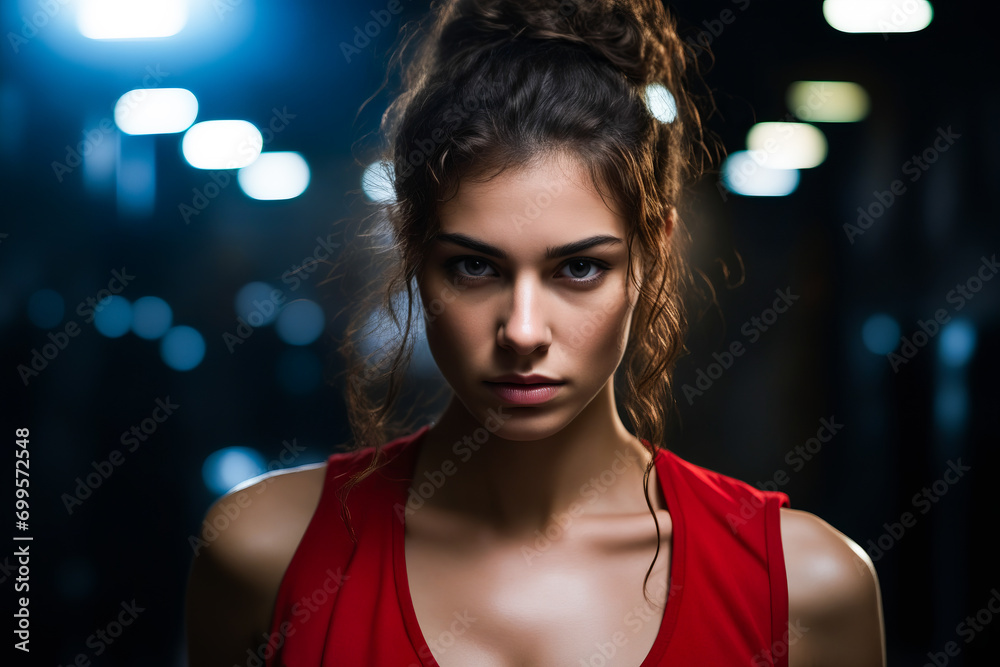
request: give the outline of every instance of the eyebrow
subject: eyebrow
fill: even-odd
[[[622,239],[611,235],[596,235],[554,247],[547,247],[545,254],[546,259],[554,259],[578,253],[598,245],[623,244]],[[438,233],[430,241],[435,242],[444,242],[456,244],[495,258],[507,260],[508,256],[504,250],[461,233]]]

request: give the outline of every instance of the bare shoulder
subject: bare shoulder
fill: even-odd
[[[323,486],[326,467],[325,462],[271,472],[251,479],[235,487],[215,502],[206,513],[202,538],[207,544],[207,548],[214,551],[232,566],[250,578],[262,577],[266,580],[282,576],[286,568],[282,567],[280,573],[273,572],[274,566],[288,565],[318,505]]]
[[[325,462],[268,473],[244,482],[214,502],[207,511],[198,536],[192,536],[190,543],[194,554],[188,580],[185,607],[186,627],[190,665],[239,664],[247,659],[246,651],[263,642],[262,634],[268,631],[281,580],[319,503],[326,472]]]
[[[884,627],[880,589],[874,564],[866,552],[853,540],[816,515],[800,510],[781,508],[781,536],[789,593],[789,618],[788,651],[790,667],[805,665],[817,666],[850,664],[860,667],[883,667],[886,662]]]

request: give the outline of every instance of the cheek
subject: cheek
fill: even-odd
[[[447,282],[433,281],[421,288],[421,296],[424,307],[423,317],[427,342],[435,360],[442,369],[455,365],[464,352],[484,337],[480,324],[483,318],[473,312],[456,291]]]
[[[628,336],[631,314],[629,307],[623,298],[616,295],[610,295],[594,303],[592,307],[580,312],[568,329],[565,344],[570,351],[579,358],[581,364],[602,367],[612,362],[616,365],[624,351]]]

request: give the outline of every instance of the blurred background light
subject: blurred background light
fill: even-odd
[[[31,322],[36,326],[43,329],[53,328],[63,320],[65,309],[64,298],[57,292],[48,288],[35,291],[29,298],[27,304],[28,316]]]
[[[85,150],[81,153],[82,159],[84,185],[89,193],[102,196],[109,195],[114,196],[117,181],[116,173],[119,157],[119,133],[113,129],[106,133],[102,131],[99,121],[92,121],[85,124],[83,130],[84,136],[101,137],[99,141],[89,142],[90,150]]]
[[[786,93],[786,102],[790,110],[803,121],[816,122],[857,122],[866,117],[870,109],[870,99],[864,88],[857,83],[840,81],[796,81],[791,84]]]
[[[172,133],[181,132],[189,128],[195,120],[198,110],[198,101],[191,91],[181,88],[142,88],[129,91],[119,98],[114,109],[115,124],[124,132],[130,135]]]
[[[156,182],[156,172],[155,149],[153,138],[149,136],[136,136],[126,135],[116,132],[117,156],[115,175],[117,211],[124,216],[140,217],[153,215],[155,206]]]
[[[188,129],[182,140],[182,150],[184,157],[192,167],[203,169],[236,169],[244,167],[255,161],[261,153],[263,142],[262,135],[254,125],[246,121],[238,120],[216,120],[199,122]]]
[[[675,119],[677,114],[675,98],[666,87],[658,83],[654,83],[647,86],[645,96],[647,105],[654,117],[662,122],[667,123],[671,122]]]
[[[239,170],[237,176],[240,187],[247,196],[257,200],[282,200],[294,198],[302,194],[310,183],[310,170],[304,158],[297,152],[279,151],[277,152],[262,152],[253,163]]]
[[[245,285],[237,292],[234,305],[237,316],[241,318],[251,326],[256,327],[268,325],[276,319],[280,308],[280,303],[283,299],[281,292],[266,282],[255,281]],[[274,297],[277,291],[277,298]]]
[[[301,346],[310,344],[316,340],[322,332],[325,326],[325,318],[322,308],[315,302],[305,299],[298,299],[287,304],[280,312],[275,327],[279,338],[288,344]]]
[[[127,299],[118,295],[112,295],[107,299],[100,302],[95,307],[94,326],[103,335],[110,338],[118,338],[129,331],[132,319],[131,304]]]
[[[202,466],[202,477],[207,487],[215,494],[222,495],[243,482],[266,472],[266,463],[262,455],[254,449],[243,446],[231,446],[215,451],[206,458]]]
[[[862,339],[866,348],[871,352],[878,355],[887,355],[895,349],[900,340],[901,330],[899,325],[893,317],[884,313],[877,313],[868,317],[862,327]]]
[[[746,140],[748,150],[753,158],[762,165],[774,169],[801,169],[812,168],[822,163],[825,159],[828,147],[824,134],[817,128],[807,123],[763,122],[754,125],[748,132]]]
[[[775,169],[763,166],[751,157],[749,151],[736,151],[728,155],[722,166],[722,184],[731,192],[745,196],[786,196],[795,191],[799,182],[799,172],[793,169]]]
[[[960,367],[968,363],[975,351],[977,338],[976,330],[973,324],[967,319],[959,318],[946,323],[941,331],[939,345],[939,358],[948,367]]]
[[[168,367],[180,371],[191,370],[200,364],[204,357],[205,351],[205,341],[199,332],[191,327],[182,325],[171,328],[162,338],[160,348],[161,357]]]
[[[169,329],[172,322],[172,309],[162,298],[151,296],[146,296],[138,299],[132,305],[132,319],[131,326],[133,333],[142,338],[152,340],[162,337]]]
[[[933,406],[936,425],[941,431],[947,434],[955,434],[960,432],[965,426],[968,419],[969,407],[969,398],[968,391],[963,381],[954,377],[949,377],[942,380],[934,390]]]
[[[393,183],[394,166],[390,163],[374,162],[367,167],[362,176],[362,189],[364,193],[371,201],[380,202],[392,201],[395,197],[395,191]]]
[[[185,26],[188,16],[187,0],[80,0],[77,10],[77,25],[81,34],[91,39],[132,39],[169,37],[178,33]],[[63,0],[53,0],[64,5]]]
[[[839,31],[850,33],[901,33],[918,31],[928,27],[933,17],[933,8],[927,0],[823,0],[823,15],[829,25]]]

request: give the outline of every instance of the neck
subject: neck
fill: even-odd
[[[424,435],[414,472],[414,488],[438,470],[445,473],[443,484],[424,500],[427,506],[453,514],[504,536],[530,535],[536,530],[542,530],[568,515],[574,517],[649,513],[643,488],[643,472],[653,454],[621,424],[615,405],[610,381],[579,415],[559,430],[546,432],[543,417],[531,424],[528,409],[497,408],[497,417],[480,424],[454,396],[443,414]],[[664,509],[653,468],[650,473],[649,496],[653,509]]]

